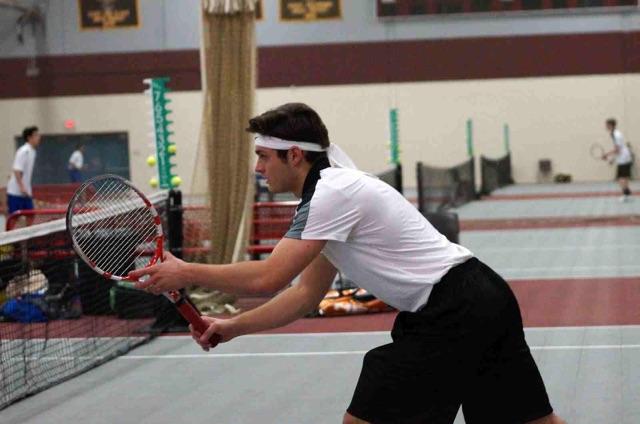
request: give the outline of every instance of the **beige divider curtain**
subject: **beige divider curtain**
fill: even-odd
[[[203,113],[197,161],[194,171],[192,193],[208,193],[210,209],[210,225],[211,254],[208,260],[212,263],[228,263],[241,257],[246,248],[246,217],[251,205],[253,184],[250,180],[253,148],[250,135],[244,131],[253,112],[255,85],[255,53],[254,18],[255,0],[202,0],[202,29],[201,62],[203,86]]]
[[[203,95],[203,111],[196,165],[193,171],[191,194],[203,194],[209,211],[206,239],[211,241],[202,244],[210,248],[210,255],[191,258],[216,264],[227,263],[243,259],[246,249],[254,186],[251,170],[253,151],[250,134],[244,131],[253,113],[255,82],[255,53],[254,18],[255,0],[202,0],[202,25],[201,64]],[[237,311],[232,305],[235,301],[235,297],[216,291],[196,288],[189,291],[191,299],[203,314],[214,314]]]

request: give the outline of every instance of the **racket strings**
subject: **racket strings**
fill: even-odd
[[[121,275],[133,265],[137,258],[144,254],[146,246],[140,246],[153,240],[157,231],[151,220],[152,216],[142,209],[127,213],[126,218],[109,219],[102,221],[100,225],[104,225],[111,230],[107,232],[103,231],[98,232],[89,230],[86,237],[79,243],[85,250],[87,256],[101,269],[112,274]],[[122,232],[116,229],[128,225],[132,226]]]
[[[127,228],[126,225],[133,225],[136,219],[136,214],[139,214],[138,210],[126,215],[121,215],[116,222],[111,218],[107,218],[100,222],[93,223],[86,227],[80,229],[78,237],[78,241],[85,246],[85,251],[88,256],[94,257],[96,253],[100,248],[100,244],[101,238],[95,236],[96,233],[103,233],[107,235],[109,234],[107,230],[100,231],[101,229],[108,228],[114,230],[118,228]],[[99,261],[99,256],[95,258]],[[132,233],[130,237],[134,236]]]
[[[90,261],[103,271],[115,275],[123,276],[134,267],[140,257],[154,250],[158,236],[161,235],[155,222],[156,216],[137,192],[118,180],[108,180],[99,185],[89,185],[76,198],[71,219],[71,233],[76,245]]]
[[[150,237],[156,233],[155,225],[151,224],[151,217],[146,208],[127,212],[120,215],[116,218],[109,218],[102,221],[99,225],[110,229],[109,234],[99,234],[95,231],[87,231],[87,236],[84,241],[87,246],[86,254],[103,270],[116,274],[121,270],[121,266],[127,266],[123,262],[127,257],[131,257],[137,246],[141,243],[148,243]],[[140,249],[136,258],[144,252]],[[133,263],[135,257],[128,262]],[[118,231],[119,227],[125,231]]]
[[[140,226],[134,221],[130,221],[121,223],[123,225],[134,225],[139,228],[128,230],[122,233],[108,235],[109,242],[107,246],[101,245],[104,241],[104,237],[95,237],[91,246],[91,250],[87,252],[87,256],[92,257],[94,261],[100,268],[113,274],[120,275],[133,264],[138,257],[144,254],[144,249],[139,245],[142,243],[148,243],[150,238],[155,235],[156,230],[154,225],[148,225],[144,231],[140,231]],[[140,219],[144,219],[149,222],[148,218],[143,217],[143,211],[139,210],[129,216],[135,220],[134,214],[138,214]],[[125,264],[126,258],[131,258]]]

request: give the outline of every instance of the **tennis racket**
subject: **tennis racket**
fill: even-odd
[[[153,205],[144,194],[126,180],[116,175],[101,175],[88,180],[75,192],[69,204],[66,215],[66,227],[72,241],[73,248],[83,261],[95,271],[106,278],[117,281],[132,281],[127,274],[134,269],[152,266],[163,258],[163,234],[161,219]],[[177,290],[172,290],[162,294],[173,303],[181,315],[200,333],[204,333],[208,327],[190,301]],[[211,348],[219,343],[220,337],[217,333],[210,338]]]
[[[605,154],[605,150],[603,146],[599,143],[595,143],[591,145],[590,150],[590,155],[591,155],[593,159],[600,160],[605,160],[604,156]]]

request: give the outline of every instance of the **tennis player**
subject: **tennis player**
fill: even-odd
[[[606,121],[606,128],[612,139],[614,146],[613,150],[608,152],[603,155],[603,159],[607,160],[610,157],[614,157],[617,165],[616,174],[616,178],[622,191],[621,202],[625,202],[631,199],[631,192],[629,188],[629,181],[631,176],[632,158],[631,152],[627,144],[625,143],[623,134],[617,127],[617,121],[611,118]]]
[[[32,189],[32,176],[36,159],[36,150],[41,141],[41,136],[37,127],[33,126],[23,129],[22,136],[25,142],[16,152],[14,159],[12,172],[7,187],[7,195],[8,213],[10,214],[18,210],[30,210],[34,209]],[[28,217],[28,222],[29,226],[33,218]]]
[[[83,182],[82,170],[84,169],[84,145],[81,143],[77,143],[74,151],[69,158],[67,166],[68,171],[70,180],[73,183]]]
[[[279,293],[264,305],[229,319],[204,318],[211,325],[203,335],[192,330],[192,335],[206,351],[209,347],[208,337],[217,332],[225,343],[235,337],[285,325],[303,316],[317,306],[329,288],[338,269],[378,298],[399,310],[391,335],[394,342],[369,351],[364,358],[360,377],[351,402],[343,419],[343,423],[452,423],[461,404],[467,423],[563,423],[553,412],[542,379],[525,340],[518,303],[506,282],[465,248],[448,241],[395,189],[374,177],[357,170],[348,156],[329,140],[327,129],[316,112],[304,104],[285,104],[250,120],[248,131],[255,134],[256,171],[266,178],[270,191],[275,193],[292,192],[301,200],[289,230],[266,260],[223,265],[209,265],[186,263],[168,254],[165,262],[131,274],[134,279],[149,274],[149,279],[137,285],[154,293],[196,284],[236,294]],[[287,286],[300,273],[299,283]]]

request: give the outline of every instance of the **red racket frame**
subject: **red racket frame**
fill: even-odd
[[[114,275],[106,271],[99,268],[95,262],[88,258],[76,242],[74,235],[72,224],[76,199],[84,192],[85,188],[103,180],[115,180],[133,190],[142,200],[151,213],[153,217],[156,230],[156,246],[153,256],[145,268],[149,267],[162,260],[163,254],[164,237],[163,233],[161,220],[154,206],[144,194],[126,179],[116,175],[107,174],[94,177],[84,183],[77,189],[69,203],[66,214],[66,228],[72,243],[73,248],[80,258],[97,273],[108,279],[116,281],[125,281],[136,282],[127,276]],[[203,333],[208,329],[208,325],[203,321],[199,312],[185,296],[179,290],[170,290],[162,294],[176,307],[178,311],[198,332]],[[221,340],[221,336],[217,334],[213,334],[209,340],[211,347],[215,347]]]

